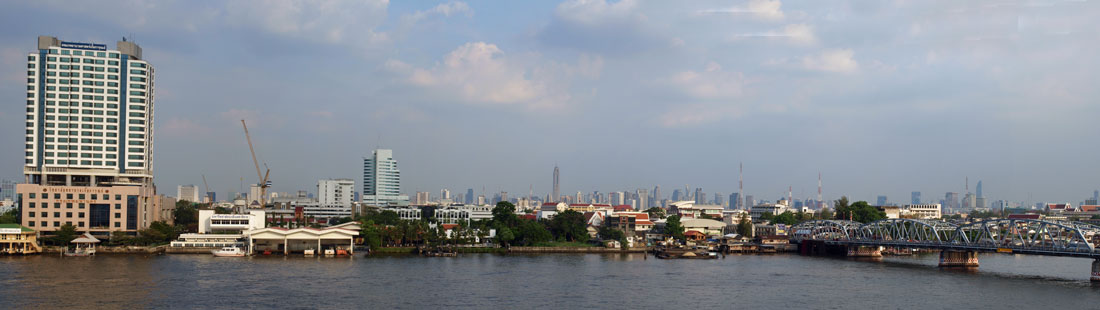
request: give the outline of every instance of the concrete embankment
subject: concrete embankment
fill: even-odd
[[[638,247],[627,249],[623,249],[599,247],[518,247],[514,246],[508,248],[508,253],[605,253],[609,254],[622,253],[642,253],[647,252],[648,249],[644,247]]]
[[[96,255],[103,254],[162,254],[166,253],[166,248],[170,248],[166,245],[159,246],[96,246]],[[65,247],[55,246],[44,246],[42,254],[58,254],[65,251]]]

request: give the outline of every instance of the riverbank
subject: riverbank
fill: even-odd
[[[96,246],[96,254],[166,254],[166,249],[171,248],[167,245],[161,245],[157,246]],[[66,248],[61,246],[43,246],[41,254],[48,255],[52,254],[57,255],[63,253]],[[205,253],[209,254],[208,249]]]

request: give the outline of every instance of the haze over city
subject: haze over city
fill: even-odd
[[[403,192],[478,190],[543,195],[550,191],[553,166],[561,167],[562,194],[661,187],[668,193],[685,186],[727,194],[738,190],[738,163],[745,163],[745,192],[763,200],[783,197],[792,185],[795,198],[816,196],[818,172],[823,174],[826,200],[844,194],[869,201],[881,194],[905,203],[911,191],[922,191],[928,200],[964,190],[964,179],[983,180],[986,196],[1016,201],[1079,202],[1098,188],[1100,137],[1094,123],[1100,115],[1097,87],[1100,7],[1096,2],[874,1],[825,2],[795,1],[597,2],[413,2],[355,1],[312,4],[297,2],[206,1],[6,2],[0,5],[0,72],[4,72],[0,95],[13,101],[23,96],[25,56],[39,34],[86,42],[115,42],[124,36],[139,43],[158,65],[155,182],[166,193],[179,184],[201,184],[204,173],[217,193],[241,191],[256,179],[239,120],[247,119],[260,159],[271,167],[272,191],[309,190],[322,178],[360,178],[363,157],[376,147],[392,149],[402,169]],[[24,106],[12,104],[0,113],[4,131],[0,144],[14,146],[22,139]],[[20,165],[0,165],[3,178],[20,180]],[[0,162],[20,163],[20,149],[0,151]]]

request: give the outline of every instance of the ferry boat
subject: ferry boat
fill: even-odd
[[[315,255],[315,250],[313,249],[307,249],[303,251],[303,252],[305,256],[311,256]]]
[[[324,250],[324,255],[327,256],[333,256],[336,254],[334,249],[329,248]]]
[[[245,252],[237,247],[224,247],[219,250],[212,251],[212,254],[217,257],[241,257],[245,256]]]

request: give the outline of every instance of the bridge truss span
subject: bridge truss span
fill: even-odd
[[[1004,251],[1009,250],[1014,252],[1036,254],[1080,256],[1075,254],[1087,254],[1087,256],[1097,256],[1095,244],[1100,235],[1100,227],[1082,223],[1063,221],[1054,221],[1027,219],[1000,219],[976,222],[960,226],[951,240],[953,244],[977,248],[985,248]]]
[[[908,243],[939,244],[952,240],[958,228],[955,224],[941,221],[918,219],[886,219],[864,224],[860,226],[854,240],[867,242],[884,241]]]

